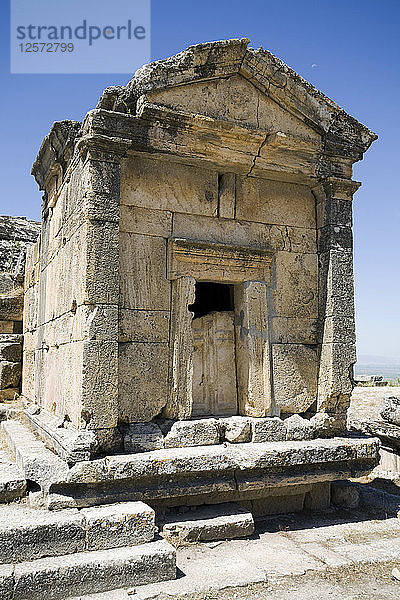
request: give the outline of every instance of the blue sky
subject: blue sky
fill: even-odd
[[[379,134],[379,140],[373,144],[362,163],[356,164],[354,178],[363,182],[354,202],[355,266],[358,351],[362,354],[386,355],[400,357],[400,278],[399,274],[400,244],[400,215],[398,174],[399,168],[399,115],[400,79],[399,75],[400,1],[394,0],[283,0],[279,2],[267,0],[204,0],[198,1],[152,0],[152,60],[162,59],[198,42],[237,37],[250,37],[252,47],[262,46],[275,54],[359,120]],[[130,75],[9,75],[9,3],[3,0],[0,8],[1,134],[0,162],[2,189],[0,213],[40,218],[41,195],[30,173],[31,166],[42,141],[53,121],[68,118],[81,120],[89,109],[94,107],[103,89],[111,84],[124,84],[130,79]]]

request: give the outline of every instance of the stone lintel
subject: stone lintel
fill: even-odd
[[[246,281],[264,281],[271,284],[272,272],[272,253],[267,250],[207,242],[199,242],[191,240],[175,238],[170,238],[168,242],[168,279],[175,279],[188,276],[193,277],[197,280],[216,281],[226,281],[234,283]]]

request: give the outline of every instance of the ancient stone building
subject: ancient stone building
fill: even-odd
[[[352,196],[360,184],[352,180],[352,164],[360,159],[377,136],[268,52],[248,48],[248,39],[196,45],[172,58],[143,67],[125,87],[107,88],[95,109],[89,111],[83,122],[57,121],[43,143],[32,171],[44,195],[42,232],[36,245],[28,252],[25,284],[23,397],[33,405],[26,411],[29,421],[69,465],[113,453],[125,453],[126,460],[159,460],[158,453],[175,463],[170,471],[186,479],[175,494],[165,479],[165,491],[153,497],[185,497],[252,498],[248,491],[254,487],[261,496],[280,481],[288,494],[288,485],[311,482],[298,473],[315,471],[312,482],[323,482],[367,469],[377,458],[369,441],[320,440],[344,433],[355,355],[352,256]],[[263,443],[299,440],[300,466],[287,462],[297,476],[279,475],[265,483]],[[95,474],[95,460],[89,475],[84,463],[73,466],[69,482],[97,484],[107,496],[104,475]],[[201,469],[194,454],[184,468],[176,464],[175,448],[205,453]],[[238,469],[254,478],[238,492],[238,481],[227,473]],[[90,504],[83,489],[68,492],[61,486],[56,492]],[[205,480],[192,486],[186,475],[200,470]],[[146,471],[144,489],[153,486]],[[274,457],[274,469],[286,462]]]
[[[28,252],[25,270],[22,400],[0,405],[0,504],[24,498],[22,503],[4,508],[0,522],[0,596],[17,600],[53,600],[175,578],[177,546],[188,542],[250,536],[255,530],[254,518],[276,513],[328,508],[332,483],[367,474],[378,462],[379,441],[374,438],[346,432],[346,414],[353,385],[352,372],[355,355],[352,260],[352,196],[360,184],[352,180],[352,167],[377,137],[268,52],[248,48],[248,39],[197,45],[170,59],[142,67],[125,87],[110,87],[81,123],[66,121],[55,123],[42,145],[32,171],[44,193],[41,234]],[[14,332],[14,316],[7,325]]]

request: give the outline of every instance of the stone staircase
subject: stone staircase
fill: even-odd
[[[119,587],[128,587],[163,581],[176,578],[176,552],[174,547],[157,535],[154,510],[142,502],[124,502],[88,508],[49,511],[44,502],[49,486],[68,472],[67,464],[46,447],[25,425],[15,420],[4,420],[2,424],[2,435],[0,442],[0,600],[41,600],[44,596],[49,600],[62,600],[72,595],[103,592]]]
[[[176,578],[176,551],[166,540],[156,539],[155,512],[143,502],[128,502],[119,504],[80,510],[67,510],[56,512],[30,508],[20,504],[0,506],[0,599],[5,600],[35,600],[44,597],[53,600],[61,600],[71,595],[103,592],[114,588],[158,582]]]

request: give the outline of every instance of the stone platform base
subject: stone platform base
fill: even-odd
[[[70,466],[46,447],[26,426],[16,421],[3,421],[1,426],[23,477],[41,491],[33,495],[50,509],[79,508],[130,501],[143,501],[158,509],[182,505],[193,506],[231,502],[251,502],[246,507],[255,514],[279,513],[286,504],[297,510],[329,505],[328,482],[358,477],[369,473],[379,462],[379,442],[373,438],[355,437],[260,443],[253,442],[163,449],[133,454],[112,455],[89,461],[82,461]],[[285,502],[270,499],[288,497]]]

